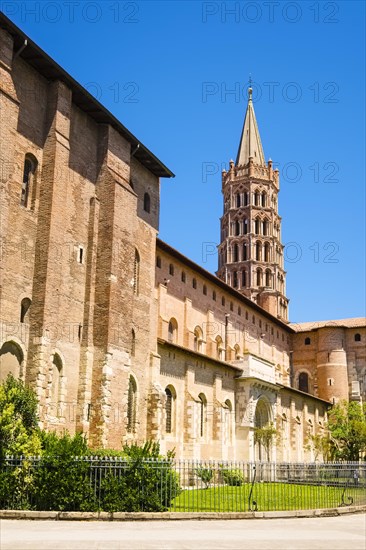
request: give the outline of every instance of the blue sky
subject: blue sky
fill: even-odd
[[[219,238],[219,218],[222,213],[221,171],[236,154],[246,106],[246,89],[250,73],[253,80],[255,109],[266,159],[271,158],[280,169],[281,185],[279,201],[287,274],[287,294],[290,299],[290,319],[295,322],[365,316],[365,117],[364,106],[365,6],[363,2],[255,2],[197,2],[37,1],[20,2],[0,1],[0,9],[96,97],[176,174],[176,179],[162,181],[160,237],[211,272],[217,269],[217,256],[204,254]]]

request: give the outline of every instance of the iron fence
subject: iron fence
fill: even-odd
[[[366,463],[288,463],[221,461],[201,461],[166,459],[128,459],[120,457],[77,457],[70,459],[67,465],[57,462],[54,457],[7,457],[0,465],[0,509],[70,510],[143,511],[208,512],[231,512],[283,510],[302,510],[366,504]]]

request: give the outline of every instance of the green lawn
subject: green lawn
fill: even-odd
[[[342,498],[343,488],[322,485],[318,486],[277,483],[255,483],[252,497],[257,503],[258,511],[283,510],[294,510],[337,507],[342,504]],[[247,483],[238,487],[233,487],[225,485],[212,487],[207,489],[193,489],[185,490],[174,500],[170,511],[202,511],[223,512],[248,511],[248,499],[250,492],[251,484]],[[353,505],[366,504],[366,490],[352,486],[346,489],[344,500],[346,504],[350,502],[347,497],[353,497]]]

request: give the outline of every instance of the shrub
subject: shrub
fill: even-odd
[[[220,474],[225,484],[229,485],[230,486],[242,486],[245,481],[244,475],[242,471],[238,469],[230,469],[221,467],[220,472]]]
[[[89,450],[84,436],[79,433],[72,437],[66,432],[60,436],[54,433],[42,433],[42,439],[43,453],[34,473],[34,497],[35,505],[38,510],[77,511],[96,511],[98,507],[93,487],[90,482],[91,474],[91,466],[89,461],[82,459],[88,454]]]
[[[209,485],[212,480],[214,476],[214,473],[212,469],[204,468],[196,468],[195,471],[196,476],[205,484],[205,488],[208,489]]]
[[[163,511],[169,508],[173,499],[181,493],[178,475],[173,468],[173,454],[169,453],[167,457],[160,457],[158,443],[146,443],[142,448],[135,445],[126,448],[115,457],[90,456],[90,451],[82,434],[77,434],[72,437],[65,432],[61,437],[54,433],[46,434],[42,433],[42,456],[32,459],[17,459],[20,465],[15,467],[10,459],[3,462],[0,471],[0,507],[5,508],[67,511]]]

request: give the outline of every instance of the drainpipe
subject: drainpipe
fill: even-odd
[[[225,314],[225,361],[227,361],[228,357],[228,327],[230,314]]]

